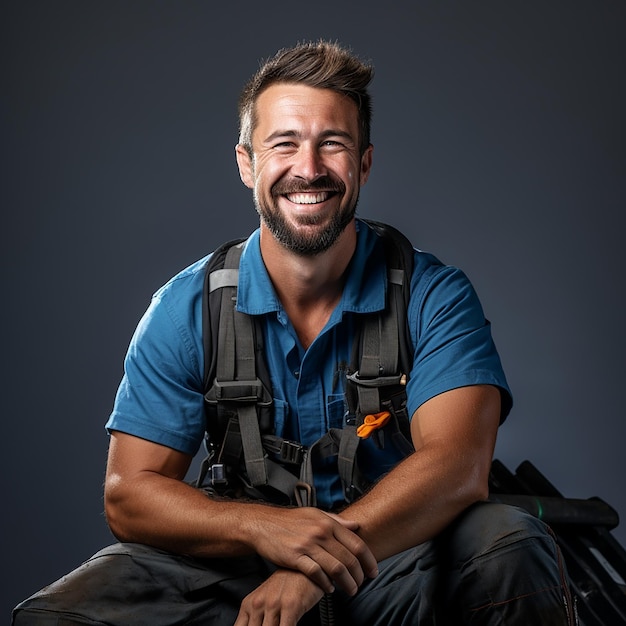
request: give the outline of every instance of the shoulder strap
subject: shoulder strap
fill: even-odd
[[[326,435],[308,451],[295,442],[288,442],[271,436],[271,385],[262,351],[262,332],[258,332],[254,318],[236,310],[239,261],[245,239],[225,243],[214,252],[207,266],[203,299],[204,386],[206,403],[208,407],[207,432],[218,457],[211,462],[218,467],[242,467],[247,485],[253,489],[271,487],[282,493],[291,493],[297,485],[313,486],[311,460],[316,456],[338,455],[339,470],[348,501],[362,492],[364,485],[356,460],[359,439],[354,424]],[[348,376],[347,394],[355,399],[357,423],[366,415],[379,412],[384,403],[388,407],[390,394],[404,395],[404,384],[412,362],[412,351],[406,316],[413,262],[413,248],[407,238],[394,228],[378,222],[367,221],[368,225],[383,239],[388,275],[387,305],[385,312],[367,317],[355,342],[353,373]],[[290,452],[299,449],[298,459],[302,458],[300,481],[269,458],[265,452],[277,454],[283,462],[298,463]],[[390,436],[395,440],[408,437],[408,421],[405,413],[394,411],[394,429]]]
[[[202,332],[204,359],[203,385],[205,393],[210,387],[215,376],[217,364],[217,351],[212,350],[217,344],[219,313],[221,306],[221,293],[217,290],[222,287],[237,288],[238,280],[238,265],[234,270],[224,269],[224,264],[227,252],[233,246],[242,244],[246,239],[236,239],[224,243],[212,253],[205,269],[204,284],[202,298]]]
[[[238,459],[242,448],[247,476],[253,487],[265,485],[268,481],[257,410],[260,405],[271,405],[271,395],[257,374],[256,361],[257,348],[255,322],[251,317],[238,311],[236,307],[239,266],[243,245],[243,240],[226,244],[216,251],[216,261],[207,267],[204,295],[207,299],[203,306],[203,328],[205,355],[204,385],[207,404],[215,407],[214,417],[220,424],[217,429],[207,419],[207,430],[218,442],[222,437],[221,429],[225,431],[221,445],[220,455],[230,455]]]
[[[413,350],[407,318],[407,310],[410,298],[410,289],[413,269],[415,249],[409,239],[396,228],[384,223],[371,220],[364,220],[382,239],[384,244],[389,286],[387,311],[393,310],[396,319],[399,333],[398,349],[399,369],[407,374],[410,370],[413,362]]]
[[[396,229],[380,222],[365,221],[381,238],[384,244],[388,283],[386,307],[384,313],[366,316],[359,337],[354,344],[352,373],[347,376],[354,389],[349,396],[353,404],[352,409],[359,427],[366,416],[378,414],[391,394],[404,386],[412,364],[412,348],[407,319],[407,308],[410,296],[410,285],[413,267],[414,248],[408,239]],[[408,439],[409,429],[407,417],[399,413],[400,421],[399,428]]]

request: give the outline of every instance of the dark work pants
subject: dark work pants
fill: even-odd
[[[546,626],[575,624],[573,607],[560,552],[550,531],[543,523],[520,509],[496,503],[477,503],[463,513],[436,539],[381,562],[379,577],[365,583],[354,598],[336,591],[330,602],[337,626],[445,626],[467,624],[520,626],[539,625]],[[67,626],[75,624],[153,626],[185,625],[228,626],[234,624],[241,600],[261,583],[273,569],[259,558],[244,558],[200,560],[177,556],[139,544],[115,544],[99,552],[77,569],[24,601],[13,612],[13,626],[32,624]],[[320,623],[313,610],[302,623]]]

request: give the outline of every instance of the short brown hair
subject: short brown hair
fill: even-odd
[[[370,143],[371,109],[371,98],[367,90],[373,76],[373,67],[361,61],[349,50],[336,43],[321,40],[317,42],[302,43],[290,48],[283,48],[262,64],[260,68],[244,87],[239,98],[239,142],[252,156],[252,134],[256,123],[255,114],[255,104],[260,94],[273,83],[300,83],[312,87],[332,90],[348,96],[357,104],[359,119],[359,147],[362,154]]]

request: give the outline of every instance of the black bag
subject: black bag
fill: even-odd
[[[512,474],[498,459],[493,461],[490,476],[490,487],[491,499],[520,506],[546,522],[555,534],[568,570],[572,591],[576,601],[581,626],[613,626],[626,625],[626,552],[610,531],[619,524],[618,512],[600,498],[578,499],[565,498],[530,461],[523,461]]]

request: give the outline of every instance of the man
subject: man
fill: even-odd
[[[113,413],[107,424],[111,437],[105,488],[106,519],[121,544],[103,550],[78,569],[22,604],[14,611],[14,623],[291,625],[317,619],[316,606],[324,598],[343,624],[570,624],[575,622],[558,550],[544,524],[517,509],[487,502],[488,476],[498,427],[511,407],[510,393],[479,302],[465,275],[416,250],[408,314],[414,357],[406,388],[413,452],[402,459],[392,444],[379,451],[364,444],[365,469],[374,485],[346,507],[334,463],[314,468],[318,507],[279,507],[263,502],[211,497],[183,481],[205,429],[202,380],[201,297],[205,258],[175,277],[156,294],[131,343]],[[338,45],[321,42],[279,51],[247,84],[240,101],[240,139],[235,151],[241,179],[253,192],[261,226],[245,243],[239,273],[238,309],[260,319],[272,383],[275,433],[310,446],[331,427],[342,427],[345,404],[341,373],[349,360],[354,332],[365,315],[384,308],[387,277],[379,237],[354,215],[361,186],[366,183],[372,166],[369,84],[373,70]]]

